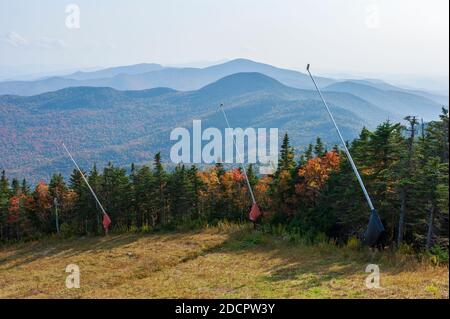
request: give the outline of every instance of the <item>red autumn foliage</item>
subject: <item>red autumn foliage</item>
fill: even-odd
[[[33,200],[31,197],[24,194],[19,194],[11,197],[9,201],[8,210],[7,223],[9,224],[13,224],[20,221],[22,216],[21,216],[24,212],[25,210],[30,208],[33,204]]]

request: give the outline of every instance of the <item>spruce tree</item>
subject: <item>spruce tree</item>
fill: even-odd
[[[411,188],[414,183],[414,179],[413,177],[416,170],[416,165],[414,165],[414,160],[413,156],[415,140],[418,123],[419,123],[415,116],[409,116],[405,118],[409,125],[405,130],[409,135],[407,140],[399,146],[404,148],[402,157],[399,161],[399,165],[396,170],[399,177],[400,209],[399,220],[398,225],[397,244],[399,247],[402,243],[405,230],[405,217]]]
[[[6,224],[8,213],[8,203],[11,195],[11,191],[9,187],[9,182],[6,176],[6,174],[4,170],[3,170],[1,174],[0,181],[0,241],[5,239],[6,235],[5,233],[6,231]]]
[[[218,177],[224,176],[225,172],[224,166],[222,162],[217,162],[216,161],[215,168],[217,172]]]
[[[307,149],[306,150],[304,154],[304,156],[306,160],[307,161],[313,158],[313,145],[311,144],[309,144]]]
[[[185,220],[191,216],[192,202],[192,185],[185,167],[185,165],[178,165],[170,176],[168,185],[168,189],[170,196],[170,208],[173,218],[177,220]]]
[[[151,170],[148,166],[142,166],[139,170],[135,170],[132,176],[133,192],[134,204],[136,219],[136,226],[140,229],[143,225],[151,223],[153,227],[156,225],[157,217],[157,213],[153,211],[153,200],[152,192],[155,187],[155,183],[153,174]]]
[[[15,195],[20,195],[21,193],[21,186],[19,180],[17,178],[13,178],[12,183],[11,181],[11,185],[12,193]]]
[[[289,172],[295,168],[296,164],[294,158],[294,149],[290,145],[288,134],[286,133],[284,136],[282,145],[281,145],[279,158],[277,175],[282,171],[289,171]]]
[[[200,217],[200,194],[202,187],[203,187],[202,182],[198,175],[198,168],[194,165],[192,165],[188,172],[188,177],[190,181],[191,187],[191,192],[190,196],[192,197],[191,200],[193,206],[192,209],[193,218],[196,219]]]
[[[161,160],[161,155],[159,152],[155,155],[154,162],[154,169],[153,173],[155,180],[155,188],[153,189],[154,203],[154,208],[158,215],[160,221],[162,225],[166,224],[167,218],[167,207],[166,202],[167,204],[166,194],[167,176],[162,165]]]
[[[317,137],[315,146],[314,147],[314,153],[317,157],[321,157],[325,155],[325,150],[324,146],[320,137]]]
[[[30,186],[28,184],[26,179],[24,178],[22,179],[21,188],[21,192],[22,194],[29,195],[30,193]]]

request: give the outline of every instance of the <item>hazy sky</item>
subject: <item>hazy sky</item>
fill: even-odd
[[[448,77],[449,59],[449,0],[219,0],[75,0],[71,1],[51,0],[0,0],[0,66],[36,65],[64,67],[121,65],[145,62],[154,62],[168,65],[212,62],[239,57],[243,57],[284,67],[303,69],[308,61],[324,72],[414,74]],[[80,29],[70,29],[66,27],[66,5],[76,3],[80,9]]]

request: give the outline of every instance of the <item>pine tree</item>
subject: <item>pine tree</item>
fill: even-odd
[[[8,205],[11,194],[11,191],[9,187],[9,182],[6,176],[6,174],[4,170],[3,170],[1,174],[0,181],[0,241],[4,240],[6,236],[5,232],[6,232],[7,221],[8,211]]]
[[[418,185],[420,189],[420,200],[427,205],[422,207],[424,223],[426,227],[425,247],[429,249],[434,244],[439,244],[448,247],[448,234],[449,230],[448,203],[448,110],[444,108],[439,120],[430,122],[424,131],[423,135],[420,140],[420,160],[423,170]]]
[[[102,233],[102,223],[103,213],[96,200],[95,199],[90,201],[88,205],[89,209],[88,222],[91,226],[89,228],[90,231],[97,234]],[[104,198],[103,194],[102,183],[102,177],[98,171],[96,164],[95,163],[88,177],[88,181],[97,196],[100,196],[100,201]]]
[[[278,165],[277,176],[282,171],[291,171],[295,168],[296,164],[294,158],[294,150],[290,145],[288,134],[286,133],[284,136],[282,146],[281,144],[280,155]]]
[[[321,157],[325,155],[326,152],[324,146],[320,137],[317,137],[315,146],[314,147],[314,153],[317,157]]]
[[[103,202],[104,207],[114,224],[120,227],[125,227],[129,229],[132,225],[132,216],[130,211],[131,193],[132,195],[130,181],[126,173],[126,169],[117,167],[116,167],[110,163],[104,169],[101,178],[101,191],[98,195]]]
[[[399,247],[402,243],[405,230],[405,218],[407,207],[407,202],[409,198],[410,194],[410,189],[414,182],[413,176],[416,168],[414,164],[413,156],[415,139],[417,129],[418,121],[415,116],[409,116],[404,119],[409,123],[409,127],[404,129],[409,133],[409,137],[404,144],[406,144],[403,157],[399,162],[399,166],[397,169],[399,177],[400,183],[399,187],[400,199],[400,210],[398,226],[397,243]]]
[[[399,205],[399,197],[397,192],[391,191],[399,186],[398,176],[396,173],[396,165],[401,158],[401,154],[403,139],[401,132],[402,127],[399,123],[395,124],[387,121],[378,126],[374,133],[371,134],[368,146],[363,155],[364,159],[364,165],[366,165],[372,170],[370,175],[366,179],[369,183],[369,191],[374,195],[373,199],[376,203],[377,209],[385,225],[388,240],[393,241],[395,236],[398,217]]]
[[[218,177],[220,177],[224,175],[225,174],[225,170],[222,162],[216,162],[215,167]]]
[[[307,161],[313,158],[313,145],[311,144],[309,144],[307,149],[304,154],[306,161]]]
[[[151,218],[151,225],[155,227],[158,215],[153,209],[153,202],[152,191],[155,187],[155,182],[153,174],[151,170],[148,166],[142,166],[138,171],[134,170],[131,177],[133,188],[133,192],[134,204],[136,219],[136,226],[141,229],[143,225],[149,224]]]
[[[52,197],[56,197],[61,202],[64,196],[65,192],[67,192],[67,187],[63,177],[61,174],[54,174],[51,179],[49,185],[49,187],[50,193]]]
[[[258,180],[258,178],[255,173],[253,164],[249,164],[247,168],[247,175],[251,186],[253,187],[257,184]]]
[[[199,177],[198,172],[198,168],[194,165],[189,169],[188,173],[188,177],[190,181],[191,187],[191,192],[190,196],[191,196],[193,219],[196,219],[200,217],[200,197],[201,191],[204,185],[203,185],[202,181]]]
[[[19,180],[15,178],[14,177],[11,183],[11,185],[12,193],[15,195],[20,195],[21,193],[21,188]]]
[[[73,204],[71,208],[71,212],[69,213],[72,217],[71,222],[74,233],[79,234],[86,234],[88,231],[87,223],[89,216],[89,212],[92,211],[93,200],[92,195],[89,190],[82,177],[81,173],[76,169],[74,169],[70,177],[69,182],[70,187],[74,194]],[[86,176],[85,172],[82,173]]]
[[[155,179],[155,189],[153,190],[154,202],[154,209],[157,213],[160,221],[162,225],[165,225],[167,221],[167,203],[166,194],[167,176],[162,165],[161,161],[161,157],[160,153],[156,153],[154,160],[154,170],[153,174]]]
[[[179,220],[185,220],[191,217],[191,213],[193,196],[192,185],[185,167],[185,165],[178,165],[175,170],[170,176],[168,186],[170,197],[170,207],[173,218]]]
[[[67,213],[64,209],[68,206],[66,202],[67,200],[68,187],[67,186],[62,175],[60,174],[54,174],[51,179],[49,186],[49,190],[51,198],[52,204],[52,209],[54,213],[54,218],[52,217],[55,221],[55,229],[59,234],[59,225],[63,219],[62,217]],[[58,220],[56,220],[56,214],[58,214]]]

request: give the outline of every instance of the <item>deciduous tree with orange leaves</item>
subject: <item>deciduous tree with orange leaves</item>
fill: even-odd
[[[43,181],[40,181],[36,187],[33,195],[34,201],[33,210],[35,218],[38,224],[37,226],[42,229],[48,230],[53,229],[52,216],[52,198],[49,190],[49,186]]]
[[[323,157],[316,157],[309,160],[298,171],[301,182],[295,185],[296,194],[302,198],[302,200],[307,201],[309,205],[315,206],[318,198],[329,177],[331,172],[339,168],[340,160],[339,155],[334,151],[326,153]]]

